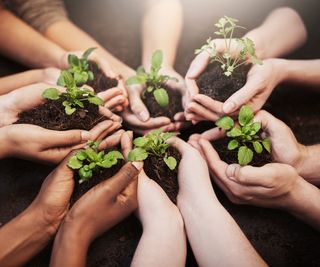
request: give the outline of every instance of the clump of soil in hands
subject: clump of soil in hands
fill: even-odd
[[[174,157],[177,161],[177,165],[174,170],[170,170],[161,157],[157,157],[153,155],[149,155],[148,158],[144,162],[144,170],[148,177],[152,179],[157,182],[166,193],[172,202],[176,204],[177,202],[177,197],[179,189],[178,178],[178,165],[181,159],[180,153],[173,147],[169,147],[167,151],[168,157],[170,156]]]
[[[62,103],[65,101],[65,97],[61,97],[60,99],[56,100],[48,100],[43,104],[33,109],[23,112],[19,114],[19,118],[16,124],[31,124],[43,127],[44,128],[52,130],[67,130],[78,129],[89,130],[93,128],[97,124],[105,119],[105,117],[99,114],[99,107],[86,101],[84,103],[84,109],[77,109],[72,115],[66,115],[64,107]]]
[[[93,61],[89,61],[89,69],[94,75],[94,80],[92,81],[88,81],[87,84],[88,85],[92,87],[96,93],[98,93],[106,90],[112,88],[116,87],[118,84],[118,83],[117,79],[113,79],[106,76],[96,63]]]
[[[150,113],[150,116],[156,118],[154,117],[164,116],[169,118],[172,120],[177,113],[183,111],[182,102],[182,96],[180,92],[176,90],[171,89],[169,86],[165,85],[161,86],[166,90],[169,96],[169,105],[166,107],[161,107],[156,101],[153,93],[148,93],[150,92],[145,91],[144,95],[145,96],[141,95],[142,100]]]
[[[223,102],[227,100],[230,96],[243,87],[246,83],[247,79],[247,75],[252,65],[253,64],[244,64],[240,66],[234,70],[231,76],[227,76],[225,75],[220,63],[214,62],[209,64],[209,65],[206,69],[197,80],[197,84],[199,88],[199,93],[206,95],[216,100]]]
[[[212,141],[211,143],[219,155],[222,161],[226,162],[228,164],[238,164],[238,157],[237,155],[238,151],[237,149],[233,150],[228,150],[228,144],[231,138],[225,137],[218,140]],[[254,153],[253,159],[250,163],[250,165],[256,167],[260,167],[264,165],[272,162],[272,158],[271,154],[264,150],[262,153],[258,154],[259,153]]]

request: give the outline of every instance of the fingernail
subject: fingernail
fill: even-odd
[[[228,165],[228,166],[226,170],[226,174],[229,178],[234,180],[235,174],[238,167],[239,169],[239,165],[237,164],[232,164]]]
[[[230,101],[229,102],[225,102],[223,105],[223,112],[225,113],[229,113],[233,112],[236,106],[236,104],[234,102]]]
[[[87,131],[81,131],[81,137],[82,141],[86,141],[90,140],[90,133]]]
[[[147,121],[149,117],[148,113],[145,111],[143,111],[139,113],[139,116],[142,121]]]

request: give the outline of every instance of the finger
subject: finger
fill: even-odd
[[[100,134],[95,140],[99,141],[106,137],[106,136],[111,134],[122,126],[121,123],[117,122],[113,122],[112,126],[107,129]]]
[[[186,119],[184,115],[184,112],[179,112],[175,114],[174,117],[174,121],[186,121]]]
[[[111,110],[112,109],[116,107],[117,106],[121,105],[125,103],[126,99],[123,95],[118,95],[107,101],[106,100],[105,107]]]
[[[217,114],[212,112],[206,108],[199,104],[195,102],[192,102],[187,105],[187,112],[191,113],[195,113],[197,115],[206,119],[206,120],[215,121],[219,119],[220,117],[221,116]]]
[[[217,140],[221,138],[225,135],[225,131],[222,129],[218,127],[216,127],[212,129],[206,131],[201,134],[201,138],[205,139],[209,141],[212,141]]]
[[[115,113],[119,113],[123,111],[124,109],[125,108],[121,105],[122,106],[115,106],[115,107],[110,110]]]
[[[190,66],[186,75],[187,78],[191,79],[195,79],[199,77],[201,73],[205,70],[209,63],[211,58],[210,59],[210,54],[206,51],[204,51],[195,57],[195,58],[190,65]]]
[[[204,159],[206,160],[205,156],[200,145],[198,144],[200,143],[194,140],[189,140],[188,143],[189,144],[193,147],[198,151],[199,151],[199,152]]]
[[[123,133],[121,137],[121,144],[122,152],[126,160],[128,160],[128,155],[131,150],[132,150],[133,146],[133,132],[131,131],[127,131]]]
[[[105,117],[115,122],[122,122],[122,118],[119,116],[110,111],[109,109],[105,107],[99,106],[99,113]]]
[[[87,131],[78,130],[60,131],[56,131],[44,129],[40,127],[39,126],[39,131],[41,134],[39,138],[44,141],[44,149],[46,149],[52,147],[59,147],[70,146],[88,141],[91,137],[91,133]]]
[[[279,130],[283,128],[287,128],[287,125],[283,123],[283,122],[272,115],[266,111],[262,110],[255,115],[254,120],[256,122],[260,122],[262,130],[271,136],[275,136],[279,131]]]
[[[188,104],[192,99],[194,95],[199,94],[199,88],[195,80],[189,79],[186,78],[186,89],[187,87],[186,96],[186,103],[184,104]]]
[[[101,98],[104,102],[108,101],[114,97],[120,95],[122,95],[122,92],[120,88],[116,87],[112,88],[111,88],[97,94],[97,96]]]
[[[102,140],[100,144],[99,145],[99,150],[104,150],[108,148],[111,148],[116,146],[120,143],[121,137],[124,132],[124,130],[120,129],[122,130],[119,130],[110,136],[109,136]]]
[[[134,179],[116,198],[116,202],[121,205],[118,207],[122,209],[125,207],[125,208],[128,212],[132,212],[137,209],[138,205],[137,195],[138,179]],[[123,203],[126,203],[126,205],[123,205]]]
[[[90,140],[97,140],[101,134],[102,134],[113,126],[114,122],[110,120],[105,120],[96,125],[95,127],[90,130]]]
[[[138,169],[131,163],[126,163],[119,171],[119,172],[109,179],[102,183],[104,183],[109,188],[112,190],[112,195],[115,197],[121,193],[138,175],[141,170],[142,169]]]
[[[197,134],[191,134],[193,135],[189,136],[189,141],[193,140],[191,141],[197,141],[201,138],[201,134],[195,133]]]
[[[201,94],[197,94],[193,96],[193,100],[194,100],[200,104],[204,107],[208,109],[219,116],[219,117],[221,116],[223,112],[222,107],[223,107],[223,103],[219,101],[215,100],[208,96]]]
[[[192,151],[194,151],[194,148],[192,147],[187,143],[181,139],[175,136],[172,137],[166,141],[166,143],[175,148],[179,151],[182,156],[185,153]]]
[[[99,56],[94,52],[90,54],[89,58],[97,63],[99,67],[105,75],[106,76],[111,78],[115,78],[115,73],[112,69],[110,65],[107,60],[106,60],[102,57]]]
[[[141,122],[145,122],[150,118],[150,114],[148,110],[145,105],[141,99],[140,92],[139,90],[133,90],[133,88],[131,88],[129,96],[129,101],[131,110],[137,117]]]
[[[195,124],[194,122],[206,121],[207,119],[197,114],[190,112],[186,112],[185,115],[187,121],[191,121],[194,125]]]
[[[168,125],[171,122],[169,118],[165,117],[150,118],[148,121],[144,122],[138,119],[136,115],[132,113],[128,113],[130,112],[127,110],[125,110],[122,114],[124,115],[122,115],[130,125],[143,129],[156,129],[162,126]]]

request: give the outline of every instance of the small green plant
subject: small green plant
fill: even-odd
[[[170,170],[174,170],[177,164],[176,158],[167,155],[167,150],[169,145],[165,142],[175,134],[173,133],[164,133],[160,130],[155,130],[142,137],[135,138],[133,142],[135,146],[133,150],[130,151],[128,157],[129,161],[142,161],[146,159],[150,155],[152,155],[163,159],[165,163],[169,168]]]
[[[148,87],[142,92],[142,97],[145,98],[145,92],[153,93],[154,97],[156,101],[161,107],[165,107],[169,105],[169,97],[166,89],[163,88],[164,84],[169,80],[173,80],[178,81],[176,78],[165,75],[160,75],[159,73],[163,60],[163,54],[161,50],[156,50],[153,54],[151,62],[151,68],[150,73],[146,72],[143,66],[139,67],[136,72],[136,75],[129,78],[126,82],[127,85],[140,84],[144,84]]]
[[[42,95],[44,98],[52,100],[58,100],[61,96],[65,97],[65,101],[63,101],[63,106],[65,107],[65,111],[67,115],[71,115],[76,111],[77,107],[84,108],[84,101],[87,101],[92,104],[97,105],[103,105],[103,100],[97,96],[93,91],[86,88],[78,88],[75,81],[74,77],[68,70],[63,70],[59,79],[61,80],[66,88],[66,91],[61,93],[60,91],[55,88],[49,88],[44,91]]]
[[[118,151],[111,151],[107,153],[103,151],[98,151],[99,142],[88,141],[89,148],[77,152],[75,156],[73,156],[69,159],[68,166],[74,170],[78,170],[79,178],[80,176],[79,183],[84,182],[88,180],[92,177],[94,172],[98,172],[104,169],[110,168],[118,163],[118,160],[124,159],[123,155]]]
[[[80,85],[85,84],[89,81],[91,81],[94,79],[94,75],[92,71],[89,70],[89,64],[88,59],[89,55],[97,48],[88,48],[83,54],[81,58],[77,57],[76,55],[70,54],[68,57],[69,68],[66,70],[71,74],[72,74],[76,85]],[[60,76],[57,83],[57,84],[61,86],[66,86],[65,80],[63,76],[61,74]]]
[[[217,35],[223,37],[225,44],[226,50],[222,53],[217,51],[215,42],[210,38],[208,39],[206,44],[201,47],[200,49],[196,49],[195,53],[198,54],[203,51],[207,51],[210,55],[211,59],[211,63],[215,61],[220,63],[225,75],[228,76],[232,75],[233,71],[240,66],[246,63],[248,61],[246,60],[249,56],[249,62],[253,64],[257,64],[261,65],[262,61],[257,58],[255,50],[255,44],[251,39],[247,38],[237,38],[235,39],[238,44],[239,52],[235,57],[232,57],[231,47],[233,38],[234,30],[237,28],[245,28],[237,25],[238,20],[227,16],[221,17],[215,25],[219,30],[214,33]]]
[[[225,116],[216,121],[216,125],[221,128],[227,131],[226,134],[229,137],[233,139],[228,142],[228,149],[233,150],[238,148],[238,162],[242,167],[248,164],[253,160],[254,151],[259,154],[263,152],[263,147],[269,154],[271,151],[271,143],[270,139],[266,138],[262,139],[259,135],[259,131],[261,130],[261,123],[257,122],[253,122],[254,114],[252,110],[249,106],[244,105],[241,108],[239,113],[238,120],[239,125],[235,125],[234,121],[230,116]],[[248,146],[251,145],[253,150]]]

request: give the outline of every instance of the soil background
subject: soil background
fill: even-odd
[[[307,45],[287,57],[301,59],[320,58],[320,33],[318,13],[320,9],[320,2],[316,0],[277,0],[263,1],[245,0],[237,1],[242,8],[235,8],[234,1],[229,0],[223,1],[195,0],[182,0],[184,7],[185,22],[176,62],[176,68],[183,76],[194,56],[194,49],[200,47],[213,32],[213,24],[220,16],[225,15],[236,17],[249,30],[259,25],[265,17],[273,8],[283,5],[288,5],[296,8],[305,21],[309,33]],[[240,226],[253,245],[270,266],[320,266],[320,234],[308,226],[284,212],[254,207],[232,205],[221,191],[215,188],[220,200]],[[111,52],[133,68],[137,68],[140,64],[140,26],[144,1],[138,0],[98,0],[94,1],[76,0],[69,0],[66,4],[73,21],[93,36]],[[273,93],[265,108],[286,123],[291,127],[299,141],[305,144],[320,143],[320,94],[304,88],[284,87]],[[0,160],[1,177],[0,182],[0,225],[4,224],[17,215],[29,205],[38,192],[42,182],[52,168],[16,159]],[[129,266],[133,254],[141,234],[141,228],[138,221],[133,217],[129,218],[95,241],[90,248],[88,255],[88,267],[105,266]],[[3,76],[25,70],[25,68],[7,59],[0,57],[0,75]],[[50,246],[25,266],[42,267],[48,266],[50,255]],[[200,132],[213,125],[203,123],[187,130],[182,133],[182,137],[186,139],[191,133]],[[187,266],[197,266],[190,252],[187,261]],[[255,10],[248,15],[247,10]]]

